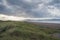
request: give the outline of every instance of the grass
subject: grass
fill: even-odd
[[[56,38],[49,34],[58,33],[60,33],[60,29],[53,29],[46,27],[46,28],[42,26],[33,24],[32,23],[22,22],[18,22],[6,21],[5,22],[1,21],[0,24],[0,40],[60,40],[59,38]]]

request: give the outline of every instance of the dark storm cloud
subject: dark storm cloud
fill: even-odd
[[[54,0],[49,4],[52,5],[53,5],[57,7],[58,8],[60,8],[60,0]]]
[[[5,8],[3,5],[0,5],[0,12],[3,12]]]
[[[53,4],[60,4],[60,0],[54,0],[50,3]]]
[[[52,8],[50,7],[52,5],[53,7],[57,7],[58,8],[60,7],[60,0],[3,0],[4,1],[0,0],[0,2],[2,2],[2,4],[0,4],[0,13],[7,14],[7,15],[16,15],[17,16],[37,17],[38,18],[39,17],[40,18],[40,17],[52,17],[54,14],[52,13],[53,15],[50,15],[50,13],[49,10],[52,11],[48,8],[48,5],[49,7]],[[60,9],[57,9],[60,10]],[[55,15],[57,15],[55,14]],[[49,10],[48,9],[49,9]],[[55,11],[54,11],[55,12]]]

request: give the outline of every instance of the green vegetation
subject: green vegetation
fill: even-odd
[[[60,33],[60,29],[53,29],[46,27],[46,28],[42,26],[33,24],[32,23],[22,22],[17,22],[5,21],[7,22],[0,21],[0,40],[60,40],[60,39],[54,37],[50,34],[56,33]]]

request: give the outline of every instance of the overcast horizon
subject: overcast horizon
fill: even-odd
[[[42,20],[47,19],[60,19],[60,0],[0,0],[0,20],[22,20],[30,18],[31,20],[31,18],[35,19],[36,18],[40,18],[37,20],[41,19],[39,20],[44,19]]]

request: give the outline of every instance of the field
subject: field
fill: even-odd
[[[53,28],[47,27],[44,25],[40,25],[32,23],[26,22],[19,22],[5,21],[0,21],[0,40],[60,40],[58,35],[54,35],[57,34],[59,34],[60,32],[60,28]],[[52,27],[52,26],[51,25],[51,27]]]

